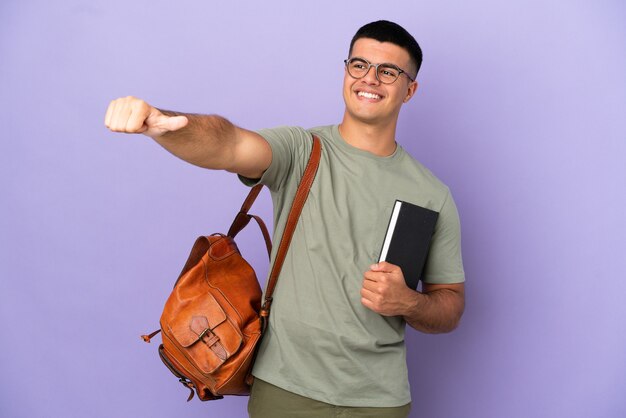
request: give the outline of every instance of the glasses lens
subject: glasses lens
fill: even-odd
[[[398,78],[400,74],[400,70],[397,68],[392,66],[380,65],[378,68],[378,78],[382,83],[389,84],[394,82]]]
[[[353,58],[347,61],[347,69],[350,75],[355,78],[360,78],[364,77],[369,69],[369,63],[361,59],[357,58]]]
[[[348,73],[354,78],[362,78],[367,74],[371,66],[377,67],[361,58],[356,57],[348,60],[346,62]],[[377,68],[377,77],[380,82],[387,84],[391,84],[397,80],[402,71],[396,66],[389,64],[379,64]]]

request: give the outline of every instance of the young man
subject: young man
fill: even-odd
[[[265,183],[271,191],[274,207],[275,238],[280,236],[294,194],[312,148],[311,132],[322,139],[323,152],[319,170],[298,224],[274,296],[269,328],[262,342],[253,372],[256,377],[248,408],[252,417],[315,417],[338,416],[407,417],[411,405],[405,356],[404,333],[405,323],[424,333],[449,332],[456,327],[464,309],[464,277],[460,248],[460,229],[457,211],[448,189],[395,142],[396,127],[400,109],[417,91],[416,77],[422,58],[420,47],[410,34],[394,23],[381,20],[364,26],[354,35],[346,65],[343,88],[345,111],[341,125],[309,129],[287,127],[252,132],[235,126],[220,116],[180,114],[161,110],[130,96],[110,103],[105,119],[106,126],[115,132],[144,133],[180,158],[198,166],[237,173],[245,184]],[[375,263],[395,199],[407,201],[439,212],[420,293],[406,286],[401,268],[386,262]]]

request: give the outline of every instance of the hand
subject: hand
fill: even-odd
[[[105,117],[105,126],[114,132],[133,133],[142,133],[153,138],[158,137],[168,132],[180,129],[187,125],[188,119],[184,116],[169,116],[165,115],[160,111],[142,100],[128,95],[127,97],[114,100],[109,104]]]
[[[370,266],[370,270],[364,273],[363,286],[361,290],[361,301],[363,305],[373,311],[385,316],[390,316],[405,315],[415,303],[416,292],[411,289],[406,285],[402,271],[398,266],[386,262],[382,262]]]

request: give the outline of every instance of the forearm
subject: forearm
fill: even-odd
[[[444,288],[425,293],[415,292],[412,300],[404,316],[405,321],[413,328],[419,331],[427,333],[443,333],[450,332],[456,328],[463,313],[464,307],[464,296],[463,292]]]
[[[154,136],[153,139],[167,150],[178,157],[192,164],[206,168],[215,169],[229,169],[229,165],[232,161],[237,134],[237,128],[225,118],[215,115],[188,114],[158,109],[166,116],[186,116],[189,122],[184,128],[174,131],[167,132],[159,136]]]
[[[201,167],[212,169],[222,169],[251,178],[259,178],[272,162],[272,153],[270,145],[257,133],[236,127],[223,117],[212,115],[187,114],[170,111],[162,111],[150,105],[143,100],[132,96],[128,96],[110,101],[105,114],[105,126],[113,132],[133,134],[143,134],[152,138],[171,153],[188,162]]]

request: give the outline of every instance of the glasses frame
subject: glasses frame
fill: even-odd
[[[408,79],[412,82],[416,81],[406,72],[406,71],[394,64],[388,63],[382,63],[374,64],[370,62],[364,58],[360,57],[350,57],[352,58],[345,59],[344,63],[346,67],[346,70],[351,77],[355,79],[360,79],[365,77],[373,66],[375,69],[375,76],[378,81],[383,84],[393,84],[399,79],[401,74],[405,74]],[[391,82],[385,82],[380,79],[378,73],[378,69],[381,65],[389,67],[398,70],[399,72],[398,76]],[[359,60],[368,66],[364,74],[360,77],[356,77],[350,73],[349,67],[349,63],[354,60]]]

